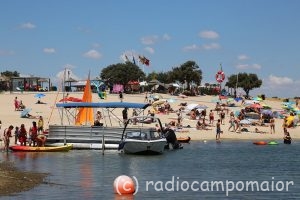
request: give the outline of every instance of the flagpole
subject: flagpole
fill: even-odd
[[[222,95],[222,82],[220,82],[220,95]],[[220,67],[221,71],[223,71],[222,68],[222,63],[220,63]]]
[[[237,76],[235,90],[235,99],[237,96],[237,92],[238,80],[238,76],[239,74],[237,72]]]

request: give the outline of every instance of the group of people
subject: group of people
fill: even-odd
[[[15,97],[14,102],[15,111],[20,111],[26,108],[27,107],[23,104],[22,100],[19,101],[17,97]]]
[[[40,117],[37,124],[36,120],[32,122],[32,126],[27,130],[24,124],[21,124],[20,128],[19,126],[15,127],[11,124],[8,128],[4,129],[3,136],[2,140],[4,141],[4,150],[7,151],[9,150],[10,143],[11,137],[12,139],[14,134],[14,137],[14,144],[17,145],[19,140],[19,142],[20,146],[26,146],[28,142],[29,147],[30,146],[44,146],[46,141],[46,137],[43,133],[44,129],[44,123],[43,118],[41,115]],[[14,133],[13,132],[14,127],[15,129]]]

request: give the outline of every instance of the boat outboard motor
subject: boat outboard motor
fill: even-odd
[[[174,130],[173,130],[169,128],[167,128],[166,130],[165,128],[164,134],[167,141],[167,147],[171,142],[173,149],[179,149],[181,145],[180,144],[177,140],[176,134],[175,134]]]

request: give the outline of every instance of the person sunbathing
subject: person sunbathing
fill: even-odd
[[[35,103],[38,104],[47,104],[45,103],[40,100],[39,100]]]
[[[259,133],[263,134],[268,133],[266,131],[262,131],[257,128],[255,128],[255,133]]]

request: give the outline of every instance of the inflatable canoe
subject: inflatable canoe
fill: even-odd
[[[270,145],[278,145],[278,142],[274,141],[271,141],[267,144]]]
[[[256,141],[258,142],[253,142],[253,144],[258,145],[265,145],[269,144],[265,141]]]
[[[68,145],[58,146],[49,146],[41,147],[25,146],[12,146],[9,148],[13,151],[17,151],[32,152],[59,152],[68,151],[72,149],[73,145],[67,144]]]
[[[189,143],[191,139],[188,135],[187,137],[178,137],[177,140],[178,142],[183,143]]]

